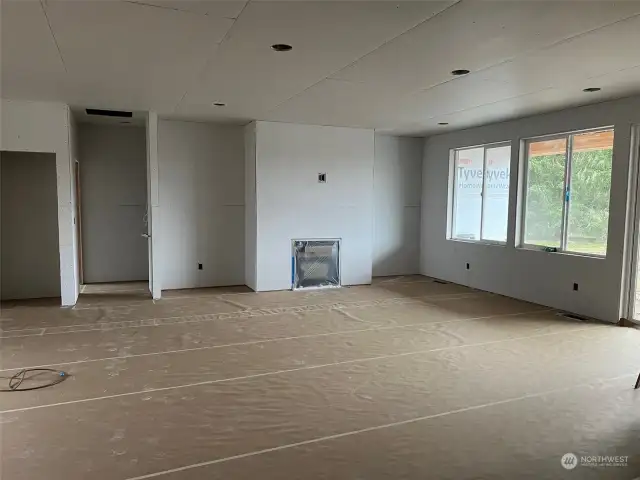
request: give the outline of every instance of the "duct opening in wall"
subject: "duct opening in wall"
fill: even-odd
[[[303,240],[292,240],[292,289],[340,287],[340,265],[339,261],[340,239],[325,239]]]

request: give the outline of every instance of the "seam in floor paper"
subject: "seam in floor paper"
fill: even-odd
[[[212,296],[205,295],[201,296],[191,296],[164,298],[159,300],[151,299],[128,304],[108,304],[89,306],[74,306],[69,310],[116,309],[122,309],[144,305],[150,302],[154,304],[159,305],[163,304],[166,300],[176,300],[174,299],[187,300],[196,298],[208,298],[220,301],[225,301],[221,296],[228,295],[242,295],[255,294],[255,292],[243,292],[245,293],[227,294]],[[478,296],[498,296],[490,292],[478,291],[469,291],[471,292],[449,293],[431,294],[410,296],[404,295],[400,297],[391,297],[388,299],[397,299],[408,298],[417,299],[421,298],[442,300],[464,298]],[[17,320],[15,318],[1,316],[0,323]],[[243,305],[243,309],[252,309],[253,307]]]
[[[160,300],[186,299],[190,298],[215,297],[220,297],[230,295],[251,295],[278,292],[276,291],[263,292],[247,291],[242,292],[234,292],[220,293],[216,294],[214,293],[198,295],[167,296]],[[396,281],[392,282],[387,280],[377,281],[370,284],[354,285],[345,285],[341,288],[364,287],[375,287],[380,284],[394,283],[395,284],[411,284],[434,283],[434,279],[426,278],[423,280],[418,280]],[[308,292],[296,291],[291,292],[296,293],[303,294]],[[288,292],[291,290],[283,290],[280,292]],[[207,288],[217,288],[215,287],[204,287]],[[466,287],[470,289],[472,287]]]
[[[251,306],[237,302],[235,302],[232,300],[224,298],[221,297],[217,299],[218,301],[223,302],[230,305],[241,308],[242,309],[249,309],[252,307]]]
[[[152,318],[137,320],[107,322],[57,326],[41,327],[0,331],[7,334],[0,335],[0,338],[17,338],[33,336],[73,333],[91,331],[104,331],[128,328],[150,327],[186,323],[196,323],[209,321],[256,317],[290,313],[300,313],[320,311],[337,310],[347,308],[365,308],[388,305],[419,304],[437,306],[420,297],[401,297],[378,300],[370,300],[347,302],[339,302],[322,304],[251,309],[247,309],[234,312],[217,313],[168,317]],[[438,300],[454,300],[464,298],[471,298],[477,294],[462,294],[464,297],[446,298],[435,297]],[[17,332],[37,330],[44,327],[44,332],[33,334],[13,335]]]
[[[339,308],[349,308],[356,307],[361,301],[355,302],[339,302],[309,305],[266,308],[247,308],[240,311],[166,317],[161,317],[133,320],[106,322],[95,322],[91,323],[29,328],[25,329],[5,330],[4,333],[35,330],[40,328],[49,329],[68,329],[70,332],[54,332],[57,333],[70,333],[76,331],[109,330],[119,328],[129,328],[141,326],[158,326],[164,324],[176,324],[181,319],[190,319],[206,317],[216,317],[211,320],[221,319],[246,318],[296,312],[329,310]],[[398,301],[404,298],[385,299],[377,302],[389,301],[390,304],[403,303]],[[407,304],[416,299],[407,298]],[[185,320],[185,323],[193,323],[193,320]],[[1,338],[11,338],[12,335]]]
[[[392,278],[384,277],[378,277],[378,280],[371,285],[385,284],[410,283],[430,283],[434,281],[429,279],[410,281],[412,280],[404,280],[408,277],[403,275],[401,276],[392,276]]]
[[[268,307],[256,308],[242,305],[242,309],[234,312],[224,312],[228,314],[235,314],[247,311],[253,311],[274,309],[293,308],[316,307],[330,306],[340,304],[349,304],[348,307],[353,306],[350,304],[355,304],[367,302],[395,301],[402,300],[406,300],[415,301],[422,298],[434,298],[440,300],[448,299],[451,295],[446,294],[439,296],[411,296],[393,297],[380,300],[360,300],[336,302],[331,302],[319,304],[285,306],[277,307]],[[18,332],[16,331],[31,330],[37,328],[67,328],[79,326],[93,326],[98,325],[97,321],[92,323],[69,325],[58,325],[46,327],[36,327],[25,329],[14,329],[5,331]],[[471,297],[478,295],[474,293],[465,293],[463,294],[456,294],[452,299]],[[0,319],[0,324],[9,321],[16,321],[16,318],[5,318]],[[112,308],[120,309],[138,305],[120,305]],[[156,319],[169,318],[184,318],[188,316],[177,316],[173,317],[160,317]],[[205,315],[218,315],[223,313],[214,313],[212,314],[202,314]],[[105,323],[120,323],[118,322],[102,322]],[[104,317],[103,313],[100,317]],[[135,321],[142,321],[140,320],[132,320]]]
[[[120,308],[133,307],[143,305],[150,303],[155,303],[155,299],[150,298],[142,300],[137,300],[131,303],[108,303],[93,305],[87,305],[77,304],[70,308],[70,310],[86,310],[99,309]]]
[[[99,295],[124,294],[130,296],[141,294],[148,295],[148,299],[152,299],[148,288],[142,287],[128,288],[104,289],[103,290],[92,288],[93,291],[86,291],[87,285],[83,285],[79,293],[84,293],[88,295]]]
[[[70,333],[93,331],[105,331],[128,328],[149,327],[187,323],[197,323],[209,321],[235,319],[241,319],[291,313],[299,313],[332,310],[340,308],[352,308],[360,305],[330,304],[252,309],[248,309],[232,312],[215,313],[180,316],[149,318],[137,320],[107,322],[44,327],[45,333],[18,335],[13,335],[14,332],[34,330],[34,328],[26,329],[6,330],[5,333],[11,333],[0,338],[9,338]],[[48,330],[64,330],[62,331],[46,331]]]
[[[142,305],[150,301],[155,304],[161,304],[166,301],[190,299],[208,298],[212,299],[223,300],[225,296],[254,295],[258,293],[273,293],[271,292],[235,292],[215,294],[190,295],[178,296],[169,296],[158,299],[149,298],[144,300],[136,300],[131,303],[125,304],[117,304],[107,303],[100,305],[75,305],[71,308],[74,310],[83,310],[103,308],[113,308]],[[425,282],[419,281],[421,282],[397,282],[402,284],[421,283],[432,283],[427,281]],[[365,286],[376,286],[374,284]],[[304,292],[298,292],[301,294]]]
[[[222,383],[266,377],[295,372],[352,364],[368,362],[422,354],[466,348],[478,347],[518,340],[523,340],[567,333],[566,332],[548,333],[472,344],[444,347],[433,349],[418,350],[410,352],[357,359],[293,368],[242,376],[211,380],[167,387],[162,387],[97,397],[81,399],[42,405],[5,410],[0,410],[0,414],[5,414],[60,406],[104,400],[187,388]],[[590,327],[584,327],[569,331],[573,333],[586,330]]]
[[[425,326],[424,322],[402,325],[380,325],[376,327],[314,334],[284,337],[279,337],[241,342],[192,348],[153,352],[120,356],[62,362],[32,366],[23,366],[10,368],[0,369],[0,372],[4,372],[30,368],[41,368],[88,363],[93,363],[105,361],[124,360],[132,358],[198,351],[260,344],[290,340],[320,337],[345,335],[364,332],[408,328],[414,328],[418,326]],[[431,322],[427,325],[436,325],[505,317],[523,315],[534,313],[548,313],[556,309],[548,309],[496,315],[488,316],[465,318],[436,322]],[[428,331],[417,329],[428,334]],[[348,315],[351,318],[356,318]]]
[[[111,309],[144,305],[150,302],[154,304],[161,304],[167,301],[206,298],[214,300],[225,300],[224,296],[255,295],[261,292],[236,292],[238,293],[191,295],[176,297],[164,297],[160,299],[154,299],[150,298],[143,300],[138,300],[125,304],[119,304],[107,303],[96,305],[74,305],[71,310]],[[492,296],[497,295],[491,292],[482,291],[468,287],[471,292],[464,292],[448,294],[444,293],[440,294],[426,295],[422,295],[406,298],[435,297],[443,296],[466,295],[490,295]],[[403,284],[424,283],[432,283],[430,282],[402,282]],[[296,292],[291,292],[295,294]]]
[[[417,417],[396,422],[372,426],[347,432],[324,436],[302,441],[230,456],[202,462],[134,477],[130,477],[125,480],[145,480],[165,475],[227,462],[298,447],[370,432],[419,422],[496,406],[545,396],[580,388],[601,384],[635,376],[633,373],[593,381],[566,387],[539,392],[483,404],[471,406],[444,412]]]
[[[374,321],[366,320],[362,319],[351,313],[341,309],[336,311],[340,313],[340,314],[352,320],[366,324],[374,325],[377,323]],[[438,323],[440,322],[435,322]]]

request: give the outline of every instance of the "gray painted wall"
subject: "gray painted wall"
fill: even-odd
[[[627,219],[631,133],[633,124],[640,123],[640,96],[618,100],[435,136],[426,140],[423,165],[421,243],[421,273],[427,275],[485,290],[613,322],[619,320],[621,312],[622,273],[631,253],[631,242],[626,240],[625,224]],[[521,142],[523,138],[612,125],[615,127],[607,252],[606,258],[595,258],[572,254],[554,253],[516,248],[520,211],[518,203],[520,152]],[[446,240],[448,188],[450,149],[511,140],[510,197],[507,244],[503,246]],[[573,282],[579,283],[579,291],[573,291]]]
[[[58,235],[58,211],[56,165],[56,155],[52,153],[0,152],[1,198],[1,296],[2,300],[51,297],[58,297],[61,293],[59,244]]]
[[[422,156],[424,139],[383,135],[375,135],[374,183],[374,202],[373,211],[374,217],[373,240],[373,276],[406,275],[419,273],[420,212]]]
[[[146,156],[146,136],[144,127],[120,127],[96,125],[79,125],[78,134],[81,187],[80,195],[82,224],[83,282],[88,283],[148,280],[148,240],[140,235],[146,231],[144,224],[147,199]]]
[[[245,224],[244,163],[244,128],[237,126],[229,126],[192,122],[160,120],[158,126],[158,147],[160,211],[160,248],[162,289],[193,288],[245,284],[245,274],[244,261],[245,250],[244,233]],[[197,268],[200,262],[203,267],[202,271]]]
[[[66,306],[75,305],[78,295],[77,260],[75,218],[75,207],[72,194],[72,168],[69,147],[69,110],[67,105],[56,103],[0,99],[0,115],[1,119],[0,144],[5,151],[33,152],[53,152],[56,156],[58,233],[61,292],[61,303]]]

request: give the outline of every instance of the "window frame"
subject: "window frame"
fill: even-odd
[[[568,225],[570,212],[571,178],[571,170],[574,136],[584,134],[609,131],[613,131],[615,143],[615,129],[613,125],[609,125],[555,134],[537,136],[521,139],[522,159],[521,163],[522,173],[522,185],[520,193],[519,224],[519,241],[516,247],[522,249],[540,251],[544,251],[545,245],[525,243],[526,226],[527,198],[529,175],[529,147],[532,143],[562,139],[566,139],[565,154],[565,162],[563,185],[563,197],[560,242],[560,247],[551,247],[558,249],[554,253],[569,255],[591,257],[599,259],[606,259],[606,254],[587,253],[567,250],[568,236]],[[613,150],[612,152],[612,171],[613,169]],[[607,240],[609,234],[607,228]],[[611,194],[611,185],[609,195]]]
[[[511,139],[492,143],[454,148],[450,149],[450,160],[449,207],[447,217],[448,222],[447,233],[447,240],[466,243],[502,246],[506,246],[508,239],[508,230],[507,237],[504,241],[500,241],[482,238],[483,231],[486,185],[486,175],[487,149],[498,148],[508,146],[510,149],[510,156],[509,169],[511,177],[511,160],[513,152]],[[481,193],[480,226],[480,239],[472,239],[457,238],[454,236],[456,221],[456,216],[457,204],[456,200],[457,188],[457,173],[458,153],[467,150],[483,148],[482,182]],[[509,191],[511,188],[511,179],[509,177]],[[509,222],[509,216],[507,211],[507,227]]]

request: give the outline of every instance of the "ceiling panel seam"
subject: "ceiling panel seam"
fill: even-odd
[[[210,64],[214,58],[219,48],[229,39],[234,28],[249,4],[252,0],[246,0],[246,1],[238,15],[233,21],[229,28],[220,42],[216,46],[215,50],[207,59],[203,68],[199,71],[194,80],[184,93],[176,104],[173,109],[173,113],[175,113],[184,101],[190,91],[196,86],[199,79],[204,76]]]
[[[539,94],[543,92],[550,92],[555,90],[559,90],[559,87],[550,86],[537,90],[528,92],[497,100],[488,102],[478,105],[473,106],[425,118],[425,120],[431,120],[436,118],[445,120],[448,117],[454,115],[479,109],[525,97]],[[409,122],[406,127],[413,126],[417,128],[423,128],[422,123],[413,122]],[[592,102],[595,103],[603,103],[612,99],[603,99]],[[475,127],[472,125],[459,129],[463,130]],[[499,123],[506,120],[498,120],[497,121],[493,121],[490,123]],[[429,135],[439,135],[439,133],[432,133]],[[521,118],[517,116],[511,119]],[[569,107],[562,107],[563,109]]]
[[[444,114],[435,115],[427,118],[424,120],[430,120],[436,118],[444,118],[448,116],[456,114],[501,103],[502,102],[510,101],[515,99],[538,94],[547,91],[557,90],[557,87],[549,86],[550,87],[545,87],[539,90],[532,91],[493,101],[488,102],[478,105],[476,105],[461,109],[452,111]]]
[[[195,15],[202,16],[209,16],[208,13],[196,12],[175,7],[166,6],[153,4],[135,0],[120,0],[124,3],[139,5],[145,7],[163,9]],[[224,16],[215,18],[222,18],[231,20],[235,20],[237,17],[229,17]]]
[[[619,19],[614,21],[576,34],[562,39],[550,44],[535,49],[527,50],[510,58],[492,65],[482,68],[472,73],[479,73],[494,67],[510,63],[518,59],[523,58],[535,52],[542,52],[556,47],[563,44],[605,28],[633,19],[640,16],[640,12],[621,19]],[[428,87],[425,91],[432,87]]]
[[[64,70],[68,73],[67,67],[65,62],[59,45],[54,32],[46,10],[44,0],[40,0],[40,5],[46,20],[50,32],[57,50],[60,59],[63,66]]]
[[[342,124],[322,123],[310,123],[305,121],[296,122],[294,123],[301,125],[323,127],[330,127],[347,129],[366,130],[376,130],[376,127],[360,126],[346,125]],[[248,122],[242,125],[244,126],[249,125],[255,121],[260,122],[264,122],[284,124],[290,124],[293,122],[282,120],[276,120],[261,118],[259,118]]]
[[[637,68],[640,67],[640,64],[635,64],[637,65],[628,66],[618,70],[610,71],[590,77],[587,77],[586,80],[599,79],[597,78],[605,77],[611,75],[616,74],[627,71],[628,70],[632,70]]]
[[[548,50],[562,44],[597,31],[640,16],[640,13],[636,13],[600,26],[581,32],[536,49],[528,50],[500,62],[486,66],[462,77],[454,77],[430,86],[426,88],[422,88],[402,95],[403,97],[407,97],[430,90],[453,81],[468,78],[495,67],[513,62],[518,59],[523,58],[532,53]],[[464,112],[535,94],[550,90],[558,89],[558,85],[548,85],[541,88],[537,88],[514,96],[472,106],[466,108],[428,117],[424,120],[429,120]],[[367,82],[360,82],[338,78],[332,78],[339,70],[279,104],[266,112],[267,114],[275,110],[280,107],[288,101],[303,93],[307,90],[326,80],[339,81],[354,83],[367,84]],[[610,72],[592,77],[588,77],[587,80],[619,72],[615,72]],[[435,17],[435,15],[427,19],[423,23]],[[437,14],[438,15],[454,5],[451,6]],[[363,58],[373,52],[373,51],[361,57]],[[392,41],[404,34],[403,34],[389,41]],[[627,67],[622,71],[633,67]],[[354,63],[361,59],[357,59]],[[340,70],[348,68],[348,66]]]
[[[558,90],[562,90],[558,87],[549,86],[539,90],[522,94],[474,106],[450,112],[442,115],[438,115],[426,118],[428,120],[436,118],[445,118],[448,116],[470,111],[506,102],[516,99],[538,94],[549,91]],[[613,100],[616,98],[624,98],[628,96],[627,94],[616,97],[596,100],[585,105],[589,105],[606,102]],[[417,123],[411,123],[417,127],[421,127],[421,125]],[[506,120],[499,120],[491,123],[499,123]],[[475,128],[472,125],[461,129]],[[565,109],[570,107],[563,107],[560,109]],[[541,112],[539,114],[549,113],[547,112]],[[513,119],[522,118],[520,117],[514,117]],[[599,77],[590,77],[594,79]],[[606,77],[607,74],[601,75]],[[551,111],[558,111],[557,110],[549,110]],[[537,115],[536,113],[531,115]]]
[[[481,126],[509,121],[537,115],[542,115],[546,113],[558,111],[579,106],[584,106],[607,102],[621,98],[637,95],[626,93],[605,98],[594,99],[587,103],[581,103],[562,106],[557,106],[550,109],[546,108],[538,112],[512,115],[498,119],[492,119],[488,122],[470,124],[440,132],[432,131],[418,134],[421,135],[433,136],[475,128]],[[424,120],[432,120],[436,118],[444,120],[451,116],[480,109],[526,97],[540,94],[546,92],[561,91],[562,87],[554,87],[550,86],[536,91],[521,94],[453,111],[439,115],[428,117]],[[426,128],[424,124],[419,122],[410,122],[399,128],[413,128],[419,130],[423,130]],[[380,127],[378,130],[388,132],[390,127]],[[599,78],[609,75],[609,73],[598,76],[589,78]],[[627,70],[635,67],[630,67],[619,71]],[[399,135],[406,136],[404,133]]]
[[[337,74],[339,72],[351,66],[367,56],[370,55],[381,48],[400,37],[434,19],[446,11],[462,3],[463,0],[458,0],[455,2],[427,18],[410,28],[404,31],[379,45],[372,50],[362,55],[346,65],[320,79],[297,93],[280,102],[272,108],[266,110],[266,114],[275,110],[287,102],[297,97],[313,87]]]
[[[640,16],[640,10],[638,13],[632,14],[626,17],[615,20],[609,23],[604,24],[564,38],[553,43],[542,47],[537,49],[530,50],[523,53],[529,53],[533,51],[542,51],[573,40],[580,37],[585,36],[592,33],[602,29],[610,27],[617,24],[625,22]]]
[[[514,61],[525,57],[535,52],[540,52],[554,48],[564,43],[572,41],[578,38],[592,33],[604,28],[607,28],[617,24],[634,18],[640,16],[640,12],[621,19],[616,20],[610,23],[599,26],[562,39],[550,44],[535,49],[527,50],[510,58],[488,66],[480,68],[468,75],[461,77],[454,77],[447,80],[419,90],[409,93],[413,94],[427,91],[431,89],[449,82],[470,77],[473,75],[484,72],[489,69],[510,63]],[[553,85],[549,85],[539,90],[529,92],[525,94],[535,93],[549,88],[553,88]]]
[[[407,96],[427,91],[450,82],[457,80],[465,79],[499,66],[511,63],[535,52],[542,52],[556,47],[562,44],[597,31],[640,16],[640,12],[624,18],[616,20],[610,23],[596,27],[592,29],[578,33],[574,35],[536,49],[527,50],[510,58],[474,71],[467,75],[459,77],[454,77],[419,90],[407,93]],[[558,88],[550,84],[540,89],[536,89],[511,98],[515,98],[536,93],[552,88]],[[491,102],[483,105],[489,105],[497,102]],[[477,108],[478,106],[468,108],[470,109]],[[452,113],[459,113],[459,111],[449,112]],[[597,78],[598,76],[586,78]],[[616,72],[609,72],[604,75]]]

